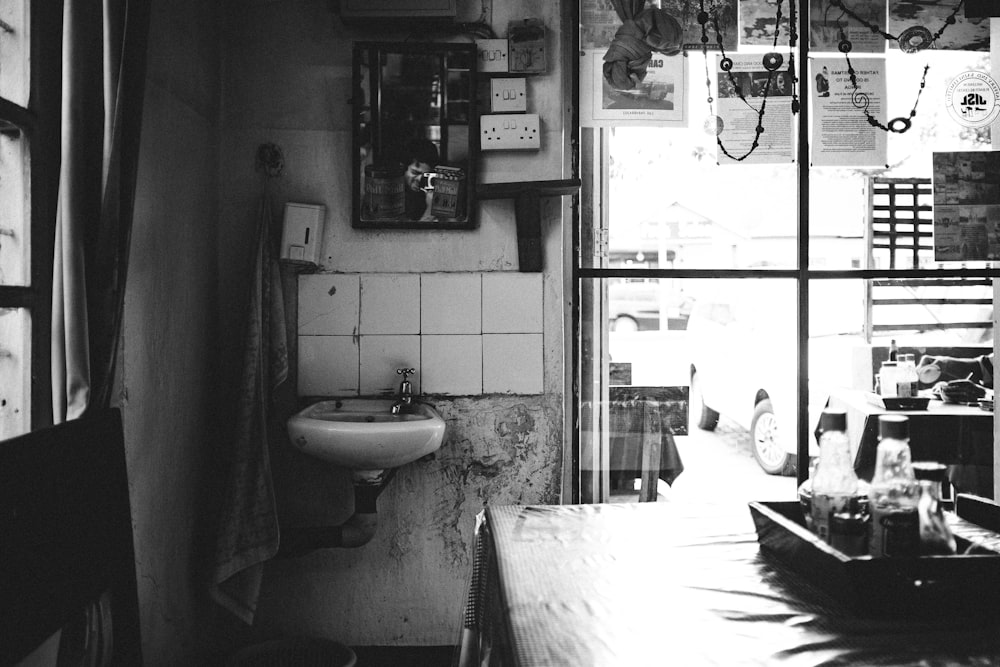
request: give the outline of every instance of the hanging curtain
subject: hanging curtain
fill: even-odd
[[[53,276],[52,364],[53,418],[56,423],[79,417],[90,407],[99,408],[109,406],[122,316],[140,134],[150,0],[63,0],[61,152]]]
[[[638,86],[645,77],[647,66],[653,50],[669,56],[679,54],[683,43],[683,30],[679,22],[665,10],[653,7],[645,8],[645,0],[611,0],[617,14],[623,22],[604,57],[603,75],[606,81],[616,90],[631,90]]]

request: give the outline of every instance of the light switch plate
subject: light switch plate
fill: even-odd
[[[480,126],[481,150],[540,150],[540,141],[539,118],[538,114],[501,114],[499,115],[483,115],[480,119]]]
[[[522,112],[527,111],[527,101],[526,78],[521,77],[515,78],[491,78],[491,95],[490,99],[491,111],[495,113]]]
[[[484,73],[506,73],[508,70],[508,59],[509,45],[507,39],[483,39],[481,40],[476,40],[479,72]]]

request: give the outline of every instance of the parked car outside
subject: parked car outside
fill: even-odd
[[[693,300],[681,291],[662,285],[658,279],[644,279],[622,278],[610,280],[608,288],[608,297],[611,331],[640,331],[657,330],[661,328],[660,315],[662,306],[666,305],[667,321],[667,328],[671,330],[684,330],[693,305]]]
[[[791,283],[761,284],[770,281],[740,281],[712,294],[698,294],[687,325],[691,354],[691,420],[700,429],[714,430],[722,414],[750,432],[753,457],[765,472],[776,475],[795,475],[797,470],[796,421],[796,304],[794,287]],[[817,423],[831,387],[850,384],[850,347],[860,344],[860,336],[851,332],[828,331],[810,338],[810,383],[808,421],[810,434]],[[815,438],[809,437],[810,458],[818,454]],[[848,320],[845,310],[838,319]],[[847,303],[846,295],[838,298]]]

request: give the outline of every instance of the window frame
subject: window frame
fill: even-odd
[[[608,129],[574,127],[578,142],[578,168],[582,176],[581,200],[574,225],[572,281],[572,359],[575,366],[571,406],[574,427],[569,453],[573,468],[570,503],[593,502],[585,486],[582,460],[585,455],[582,434],[588,414],[581,409],[582,387],[593,386],[592,363],[584,357],[592,351],[582,348],[585,327],[605,328],[599,335],[601,349],[607,349],[607,331],[599,304],[584,294],[583,283],[590,279],[637,278],[655,279],[713,278],[792,279],[796,282],[797,312],[795,365],[799,415],[808,414],[809,302],[811,281],[856,279],[969,278],[992,279],[994,303],[1000,286],[1000,267],[977,269],[870,269],[825,270],[810,268],[809,251],[811,244],[809,219],[810,127],[809,121],[810,101],[808,94],[802,94],[797,121],[797,240],[795,269],[646,269],[596,268],[588,265],[603,252],[603,266],[607,265],[607,237],[599,232],[605,230],[609,188],[607,164]],[[801,417],[797,425],[796,440],[798,460],[808,460],[811,425]],[[798,39],[796,55],[799,81],[809,81],[809,41],[807,37]],[[799,36],[809,35],[809,2],[797,2]],[[994,420],[994,466],[997,470],[1000,420]],[[800,484],[808,478],[808,466],[798,466],[796,483]],[[994,478],[994,494],[999,496],[1000,478]],[[579,65],[573,74],[579,86]],[[574,4],[579,25],[579,2]],[[1000,342],[994,337],[994,350]]]
[[[51,377],[51,344],[53,257],[60,156],[60,130],[61,12],[46,11],[44,3],[25,0],[28,4],[29,73],[27,106],[22,106],[0,96],[0,119],[18,128],[25,143],[25,163],[29,171],[28,209],[30,237],[28,282],[25,286],[0,285],[0,308],[20,308],[28,311],[31,323],[30,358],[27,364],[30,374],[29,411],[28,424],[31,431],[52,424]]]

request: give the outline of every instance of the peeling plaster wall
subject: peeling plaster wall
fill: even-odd
[[[537,395],[429,396],[449,424],[441,451],[400,469],[379,500],[379,528],[372,542],[358,549],[329,549],[292,560],[274,560],[267,565],[254,631],[260,637],[310,633],[354,645],[441,645],[458,643],[468,582],[475,515],[487,504],[558,503],[562,460],[564,369],[563,219],[568,219],[569,199],[542,199],[545,304],[552,304],[544,314],[544,394]],[[272,185],[276,214],[285,201],[325,204],[327,211],[322,271],[356,273],[478,271],[517,271],[517,248],[512,200],[481,203],[479,229],[459,232],[354,230],[350,224],[350,86],[352,41],[426,39],[426,33],[371,24],[367,29],[343,26],[328,0],[229,0],[224,4],[221,120],[219,290],[223,332],[238,330],[241,288],[249,271],[249,233],[260,192],[259,176],[253,172],[253,155],[260,142],[280,144],[285,156],[285,174]],[[508,20],[541,17],[549,30],[550,72],[529,79],[529,109],[540,114],[544,131],[542,152],[484,155],[480,167],[483,182],[567,179],[564,133],[571,108],[565,101],[560,2],[533,0],[492,1],[493,26],[504,36]],[[346,472],[309,459],[278,443],[271,454],[282,526],[340,523],[352,513],[352,489]],[[478,19],[480,0],[459,0],[460,21]],[[231,345],[223,354],[224,376],[231,376],[238,351]]]
[[[457,643],[471,568],[475,515],[486,505],[557,502],[561,453],[560,406],[556,399],[493,396],[447,400],[431,396],[447,423],[447,440],[438,452],[400,469],[378,501],[379,527],[372,541],[361,548],[321,550],[300,558],[272,561],[267,568],[256,625],[263,636],[299,633],[337,638],[352,645],[444,645]],[[302,493],[315,492],[324,481],[330,486],[309,499],[296,518],[339,523],[350,514],[350,482],[345,473],[308,474],[315,465],[301,457],[298,481]],[[287,471],[295,468],[286,461],[282,467]],[[325,513],[319,509],[325,494]]]

